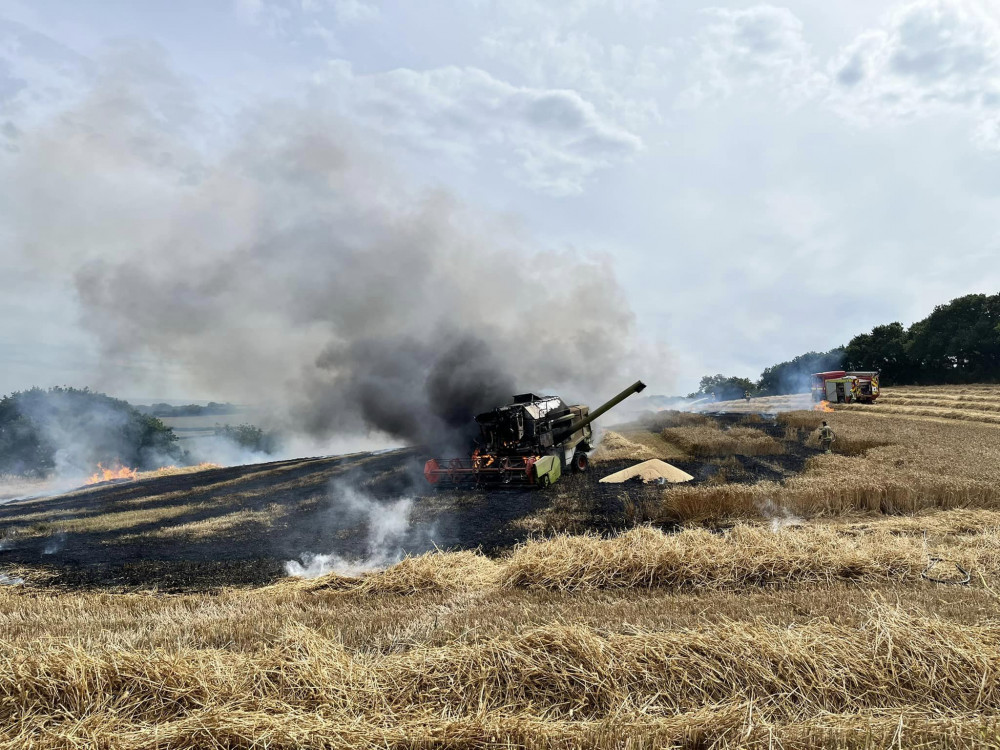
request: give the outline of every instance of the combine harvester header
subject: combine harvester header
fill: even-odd
[[[557,396],[541,396],[531,393],[515,396],[512,403],[478,415],[475,419],[479,425],[482,439],[479,446],[470,458],[430,459],[425,464],[424,474],[429,483],[440,486],[492,483],[511,484],[530,484],[545,488],[558,480],[566,470],[585,471],[589,464],[587,454],[592,448],[591,423],[631,395],[647,387],[640,380],[592,412],[587,405],[567,405]]]

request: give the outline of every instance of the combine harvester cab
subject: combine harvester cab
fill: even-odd
[[[825,401],[831,403],[874,403],[880,394],[879,375],[878,371],[830,371],[813,374],[811,388],[813,400],[817,402]]]
[[[468,458],[430,459],[425,463],[424,474],[429,483],[436,486],[451,486],[493,484],[525,484],[546,487],[558,480],[566,471],[585,471],[588,466],[588,453],[592,448],[592,422],[632,394],[640,392],[645,386],[640,380],[592,412],[584,405],[567,405],[561,398],[530,393],[515,396],[512,403],[479,415],[475,418],[481,433],[480,447]]]

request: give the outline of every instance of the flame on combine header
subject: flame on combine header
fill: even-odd
[[[481,436],[478,447],[469,458],[431,459],[426,462],[424,472],[427,482],[439,486],[493,483],[535,485],[544,488],[558,480],[566,470],[585,471],[588,465],[588,453],[592,448],[592,422],[631,395],[644,389],[646,385],[638,381],[591,413],[587,405],[568,405],[557,396],[541,396],[531,393],[515,396],[512,403],[479,415],[475,419],[480,428]]]

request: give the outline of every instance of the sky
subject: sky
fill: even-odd
[[[361,306],[384,326],[365,324],[364,343],[395,330],[406,340],[447,320],[493,335],[512,341],[516,330],[560,337],[566,369],[601,367],[645,379],[655,393],[688,393],[705,373],[756,377],[763,368],[805,352],[833,348],[883,322],[911,323],[956,296],[1000,289],[1000,4],[986,0],[918,0],[914,2],[676,3],[652,0],[148,0],[0,0],[0,394],[35,385],[85,385],[129,397],[249,399],[262,395],[245,383],[334,359],[329,350],[372,353],[345,327]],[[332,266],[309,229],[311,216],[321,216],[340,241],[400,243],[428,224],[434,242],[491,260],[435,256],[428,274],[409,264],[429,261],[405,250],[369,253],[379,273],[341,255]],[[358,285],[393,274],[420,276],[420,293],[390,315],[368,310],[370,295],[338,308],[337,319],[301,304],[318,276],[330,275],[324,294],[353,299]],[[294,140],[298,172],[292,178],[264,153]],[[275,241],[256,279],[215,259],[256,258]],[[219,292],[242,323],[212,326],[227,314],[211,295],[235,279],[242,296]],[[533,350],[512,373],[524,381],[542,356]],[[572,381],[567,372],[543,365],[545,385]],[[407,286],[393,283],[379,293],[399,301]],[[282,316],[257,314],[272,299],[286,309]],[[503,309],[507,304],[532,308],[530,321]]]

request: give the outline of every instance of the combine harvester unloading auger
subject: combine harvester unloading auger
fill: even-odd
[[[527,484],[544,488],[555,482],[568,470],[585,471],[588,465],[588,453],[592,448],[592,422],[633,394],[641,391],[646,387],[640,380],[592,412],[587,405],[567,405],[561,398],[530,393],[514,396],[514,402],[477,416],[482,438],[481,444],[469,458],[431,459],[426,462],[424,472],[426,478],[433,486],[448,486],[486,484]]]

